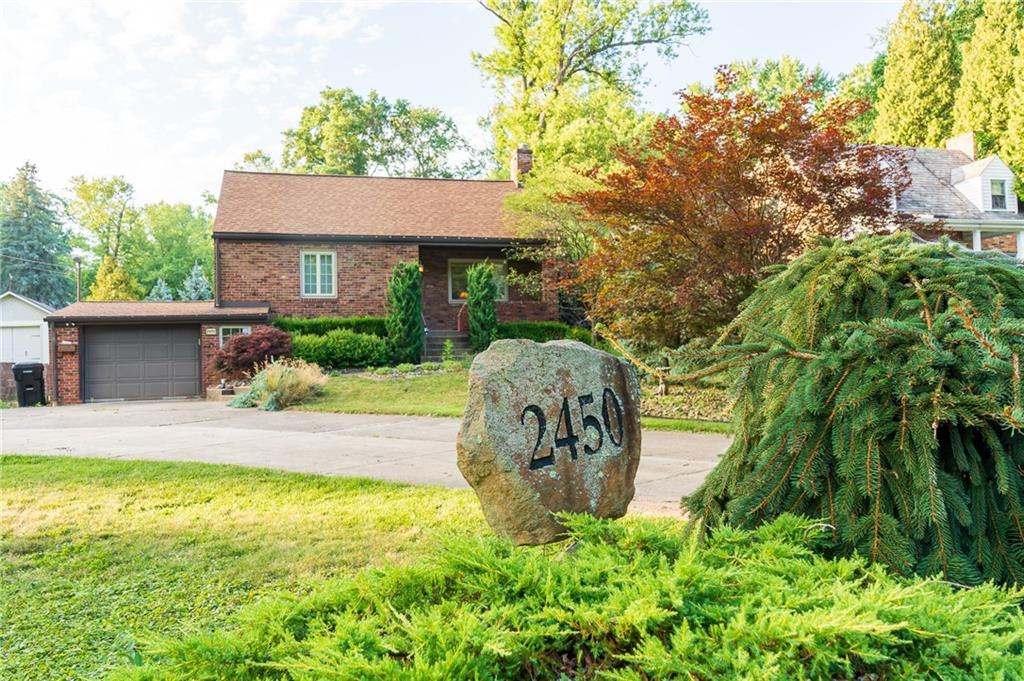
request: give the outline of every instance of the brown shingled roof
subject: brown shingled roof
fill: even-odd
[[[214,233],[220,235],[244,234],[311,235],[404,238],[509,239],[515,235],[502,223],[502,207],[505,196],[516,190],[516,184],[510,181],[430,179],[269,173],[225,171],[214,226]]]
[[[79,301],[61,309],[46,317],[47,321],[189,321],[232,319],[266,319],[270,309],[267,304],[215,306],[214,301]]]

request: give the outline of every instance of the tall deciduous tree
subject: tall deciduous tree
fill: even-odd
[[[451,118],[436,108],[414,106],[404,99],[390,101],[372,90],[365,98],[348,88],[327,88],[321,92],[320,102],[304,109],[297,127],[286,131],[282,161],[284,169],[310,173],[369,175],[379,174],[424,177],[469,177],[480,172],[473,149]],[[263,151],[246,154],[242,166],[265,171],[270,158]]]
[[[1020,35],[1024,27],[1024,6],[1008,0],[986,0],[983,15],[977,20],[972,37],[963,47],[962,73],[954,104],[954,132],[975,131],[980,154],[987,155],[998,150],[1002,139],[1008,134],[1011,101],[1015,80],[1014,67],[1017,54],[1021,48]]]
[[[496,17],[497,49],[487,54],[473,54],[476,66],[497,92],[498,100],[489,117],[496,163],[503,172],[515,147],[524,142],[532,147],[540,164],[595,162],[593,138],[615,138],[614,131],[637,126],[643,119],[635,110],[635,95],[643,77],[642,53],[650,48],[664,58],[671,57],[687,37],[707,31],[706,13],[688,0],[545,0],[482,0],[481,5]],[[612,144],[604,144],[602,157],[610,157]]]
[[[804,87],[820,97],[815,101],[822,103],[836,91],[837,81],[819,66],[811,67],[791,56],[785,55],[779,59],[767,59],[763,61],[756,59],[732,62],[727,67],[734,76],[733,87],[736,92],[744,92],[756,95],[762,102],[774,106],[779,104],[783,96],[791,94]],[[695,84],[690,90],[709,92],[707,88],[701,84]]]
[[[122,301],[139,300],[144,296],[145,291],[135,278],[130,275],[112,256],[105,256],[102,260],[93,282],[87,299],[91,301]]]
[[[152,287],[158,279],[173,283],[182,282],[187,278],[195,263],[199,263],[207,277],[211,276],[213,264],[212,231],[211,215],[201,208],[182,203],[170,204],[160,202],[146,205],[140,211],[137,245],[123,261],[125,268],[135,276],[146,289]]]
[[[140,212],[134,203],[134,187],[121,176],[88,179],[82,176],[74,176],[71,181],[72,197],[68,207],[71,216],[84,232],[85,244],[100,259],[110,256],[118,263],[128,254],[138,236]]]
[[[618,161],[623,167],[600,178],[601,187],[566,196],[603,225],[593,254],[584,261],[577,280],[585,292],[593,316],[624,336],[672,346],[709,332],[731,318],[761,276],[763,267],[790,260],[819,235],[842,235],[856,228],[867,230],[891,226],[900,220],[891,212],[892,198],[907,187],[906,167],[898,154],[888,148],[853,144],[848,125],[863,110],[854,103],[839,101],[813,113],[816,95],[803,88],[770,106],[749,93],[735,93],[731,75],[723,70],[712,94],[683,93],[682,109],[686,114],[660,120],[644,143],[620,149]]]
[[[70,249],[68,236],[62,225],[58,200],[54,195],[43,190],[39,185],[36,167],[30,163],[24,163],[17,171],[11,181],[0,186],[0,290],[10,290],[53,306],[61,306],[72,298],[74,287],[68,274]]]
[[[875,122],[877,115],[877,106],[880,92],[884,79],[886,56],[884,52],[879,54],[870,62],[858,65],[849,73],[844,75],[839,81],[836,92],[836,97],[850,101],[860,100],[866,102],[868,106],[863,113],[852,122],[852,128],[858,141],[867,142],[872,139]]]
[[[946,5],[935,0],[906,0],[892,29],[887,50],[884,81],[879,93],[878,112],[873,131],[875,142],[913,146],[941,146],[951,135],[953,127],[952,109],[958,77],[954,52],[956,46],[946,13]]]

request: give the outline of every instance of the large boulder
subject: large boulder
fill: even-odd
[[[582,512],[607,519],[623,516],[634,494],[634,479],[639,462],[641,445],[639,384],[632,366],[617,357],[575,341],[556,341],[540,344],[527,340],[498,340],[476,358],[470,370],[469,400],[457,443],[459,469],[480,498],[485,516],[495,532],[521,544],[542,544],[560,539],[565,531],[553,513]]]

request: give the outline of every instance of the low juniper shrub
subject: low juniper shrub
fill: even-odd
[[[307,596],[266,600],[248,608],[229,630],[153,640],[143,650],[144,666],[123,675],[133,681],[184,679],[610,679],[636,681],[655,679],[775,680],[804,679],[1024,679],[1024,618],[1020,606],[1024,592],[986,584],[967,590],[933,578],[904,578],[859,557],[830,560],[819,555],[832,536],[820,523],[787,515],[751,531],[722,526],[704,540],[681,521],[648,519],[613,522],[582,516],[569,518],[572,552],[566,545],[525,549],[491,536],[446,538],[431,556],[416,565],[376,568],[329,584]]]

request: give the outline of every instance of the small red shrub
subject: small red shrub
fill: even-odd
[[[238,376],[252,371],[256,365],[273,359],[290,356],[292,352],[291,334],[270,326],[257,329],[250,334],[233,336],[227,340],[217,356],[217,369],[226,375]]]

